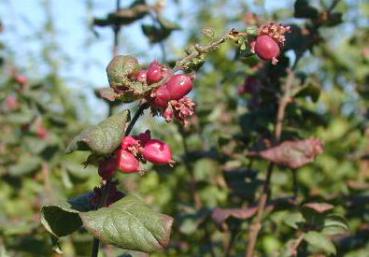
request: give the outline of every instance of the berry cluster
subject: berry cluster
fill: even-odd
[[[285,33],[291,32],[291,28],[289,26],[285,26],[280,24],[273,23],[269,23],[261,27],[259,34],[256,39],[256,40],[251,43],[251,48],[252,52],[257,54],[261,59],[266,60],[271,60],[273,64],[276,64],[278,61],[277,57],[280,55],[281,49],[284,45],[285,41]]]
[[[151,104],[152,113],[163,116],[167,122],[171,121],[175,118],[187,126],[189,117],[193,115],[195,111],[195,104],[191,99],[185,96],[193,89],[193,77],[185,74],[174,74],[172,70],[156,61],[154,61],[149,65],[147,70],[142,70],[137,73],[136,80],[149,85],[163,81],[163,84],[151,92],[147,99]]]
[[[147,131],[136,136],[127,136],[123,138],[119,149],[117,149],[111,157],[100,162],[98,170],[99,175],[105,180],[109,179],[113,176],[117,169],[124,173],[136,173],[142,171],[140,165],[140,161],[144,163],[147,161],[157,165],[165,165],[167,164],[172,165],[174,162],[172,158],[172,152],[168,144],[160,140],[151,138],[150,130]]]

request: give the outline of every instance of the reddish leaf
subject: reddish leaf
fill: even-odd
[[[296,169],[301,167],[307,164],[313,162],[317,155],[322,153],[324,149],[322,142],[318,139],[308,139],[306,140],[290,141],[286,141],[276,146],[257,153],[251,153],[250,156],[258,156],[262,158],[270,161],[276,164],[288,167],[292,169]]]
[[[229,218],[232,217],[238,219],[247,219],[251,217],[256,213],[257,209],[257,207],[252,207],[254,208],[244,209],[235,209],[237,208],[229,209],[215,208],[212,213],[212,219],[219,225],[220,225]]]
[[[312,203],[308,203],[303,205],[303,207],[307,208],[312,209],[317,212],[320,213],[324,213],[334,208],[334,206],[330,204],[326,203],[319,203],[316,202]]]

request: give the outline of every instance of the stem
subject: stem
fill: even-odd
[[[208,54],[209,52],[213,51],[218,48],[221,44],[225,43],[227,40],[232,39],[234,40],[240,36],[245,36],[248,34],[245,32],[239,32],[233,29],[232,29],[221,37],[213,41],[206,45],[202,45],[196,44],[194,46],[192,50],[191,48],[191,53],[186,56],[180,60],[176,62],[176,64],[173,70],[176,71],[184,68],[196,58],[197,58],[204,54]]]
[[[144,110],[148,108],[149,107],[149,103],[145,102],[140,105],[134,116],[128,126],[125,132],[125,136],[128,136],[131,132],[133,128],[139,117],[143,114]]]
[[[92,251],[91,257],[97,257],[98,255],[100,242],[99,239],[95,238],[94,238],[93,242]]]
[[[190,163],[186,160],[184,162],[185,167],[187,171],[190,175],[190,188],[191,194],[193,197],[193,201],[195,205],[196,209],[200,209],[203,205],[200,196],[197,191],[197,182],[195,177],[193,173],[193,170]],[[187,157],[189,152],[187,143],[186,138],[183,131],[182,127],[179,128],[182,138],[182,140],[185,157]]]
[[[225,257],[230,257],[230,254],[232,249],[237,235],[236,231],[232,230],[230,232],[230,238],[225,251]]]
[[[297,256],[298,252],[298,248],[303,240],[304,238],[304,233],[302,233],[294,242],[291,248],[291,255],[293,256]]]
[[[267,169],[267,173],[263,188],[262,194],[259,199],[258,208],[257,214],[255,219],[251,225],[249,231],[249,237],[246,254],[244,255],[247,257],[254,257],[255,248],[259,232],[260,232],[262,225],[261,223],[263,218],[267,201],[270,195],[270,182],[274,167],[274,163],[270,162]],[[280,141],[282,132],[285,115],[286,108],[290,101],[290,97],[291,91],[293,84],[294,74],[292,70],[288,70],[288,76],[285,84],[283,88],[283,96],[280,98],[277,113],[275,129],[275,140],[277,144]]]

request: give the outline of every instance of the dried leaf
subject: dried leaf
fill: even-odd
[[[272,162],[276,164],[288,167],[292,169],[296,169],[314,161],[317,155],[321,154],[324,150],[322,142],[318,139],[309,139],[305,140],[291,141],[286,141],[274,147],[265,150],[260,152],[252,153],[248,156],[257,156]]]

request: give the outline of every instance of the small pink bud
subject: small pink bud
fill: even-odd
[[[191,77],[187,75],[183,74],[179,74],[172,76],[166,84],[170,95],[170,99],[173,100],[178,100],[182,98],[186,95],[192,90],[193,84]]]
[[[144,148],[143,155],[144,158],[149,161],[155,164],[170,164],[173,162],[172,157],[172,153],[170,148],[169,145],[160,140],[154,139],[150,139],[146,144]]]

